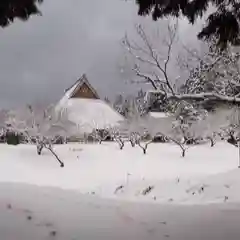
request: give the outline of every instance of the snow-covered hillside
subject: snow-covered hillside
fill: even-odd
[[[240,201],[240,194],[237,190],[240,183],[240,178],[238,166],[238,150],[229,144],[223,143],[218,143],[212,148],[208,145],[196,146],[189,148],[186,157],[182,159],[179,147],[169,144],[153,144],[149,146],[148,153],[144,155],[139,147],[132,148],[129,143],[121,152],[116,143],[103,143],[102,145],[96,144],[74,144],[60,145],[55,147],[58,154],[65,164],[65,168],[60,168],[53,156],[46,151],[42,156],[37,156],[35,146],[26,145],[14,146],[0,145],[0,182],[26,183],[41,186],[46,186],[57,187],[68,190],[76,190],[81,193],[94,195],[103,198],[115,198],[124,200],[143,201],[158,203],[195,203],[202,204],[215,202],[219,203]]]

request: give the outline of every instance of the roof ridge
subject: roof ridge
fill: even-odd
[[[90,83],[87,78],[86,74],[83,74],[81,78],[76,82],[76,85],[75,89],[74,89],[69,97],[71,98],[79,89],[84,83],[86,84],[97,98],[100,99],[100,98],[97,92]]]
[[[65,92],[69,91],[73,86],[77,84],[77,82],[79,82],[84,78],[86,78],[86,74],[84,73],[81,77],[74,82],[71,86],[66,89],[65,88]]]
[[[80,89],[83,84],[86,84],[87,86],[93,93],[96,97],[97,99],[101,99],[94,87],[92,86],[88,80],[88,79],[85,73],[78,79],[78,80],[73,83],[70,87],[65,90],[65,94],[69,91],[68,99],[69,98],[70,98]]]

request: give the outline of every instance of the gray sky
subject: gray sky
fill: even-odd
[[[123,50],[120,45],[120,41],[126,31],[132,31],[134,24],[140,21],[147,25],[157,24],[146,18],[137,17],[137,9],[133,1],[113,0],[45,0],[41,7],[43,17],[35,16],[26,22],[17,21],[9,27],[4,29],[0,29],[1,33],[0,50],[1,54],[0,59],[0,70],[1,74],[0,83],[0,107],[9,107],[21,105],[26,103],[39,102],[44,103],[58,100],[62,95],[64,90],[75,81],[84,73],[88,75],[89,80],[102,96],[108,96],[111,98],[116,94],[122,92],[130,92],[137,87],[126,83],[120,73],[119,62],[123,55]],[[189,29],[188,23],[183,21],[180,25],[180,34],[185,37],[187,41],[195,42],[195,32]]]

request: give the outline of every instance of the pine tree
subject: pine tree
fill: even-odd
[[[5,27],[9,25],[11,23],[17,18],[23,20],[28,20],[31,14],[32,15],[36,14],[40,14],[40,12],[37,6],[37,3],[40,3],[44,1],[42,0],[1,0],[0,3],[0,25],[1,27]]]
[[[167,0],[136,0],[136,2],[139,7],[138,15],[152,15],[153,20],[156,20],[160,18],[172,16],[177,17],[183,16],[187,18],[191,24],[195,23],[197,18],[202,17],[211,8],[215,10],[208,16],[206,23],[202,30],[197,34],[200,39],[208,40],[214,37],[218,40],[218,46],[224,49],[229,41],[232,44],[237,45],[240,43],[239,38],[240,30],[239,26],[240,16],[240,2],[236,0]]]

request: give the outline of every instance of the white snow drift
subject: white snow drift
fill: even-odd
[[[12,146],[4,145],[0,145],[0,182],[26,183],[41,186],[49,186],[75,190],[85,194],[91,194],[106,198],[117,198],[126,200],[158,202],[165,203],[198,203],[221,202],[234,202],[240,200],[240,193],[236,190],[240,183],[238,164],[238,150],[229,144],[223,143],[218,143],[213,149],[209,145],[195,146],[189,148],[186,157],[182,158],[178,147],[170,144],[150,144],[147,155],[143,155],[141,149],[137,147],[133,148],[128,143],[122,152],[118,147],[116,143],[104,143],[101,145],[96,144],[88,145],[80,144],[62,145],[56,146],[55,149],[60,157],[65,162],[65,167],[61,169],[53,157],[47,151],[41,156],[37,156],[35,147],[28,145]]]

